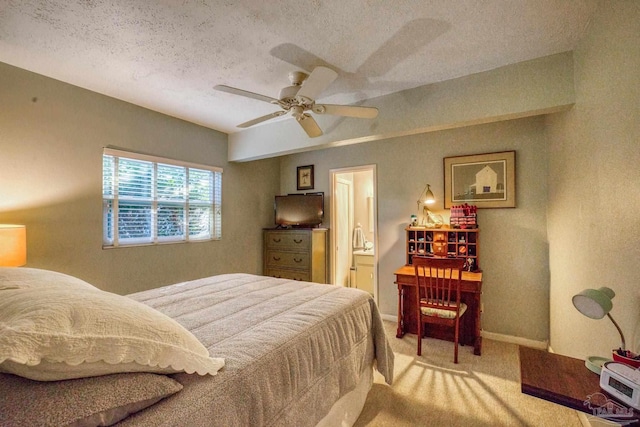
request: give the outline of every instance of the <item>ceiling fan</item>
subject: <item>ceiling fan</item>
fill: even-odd
[[[378,113],[378,108],[346,105],[316,104],[314,99],[337,78],[337,73],[329,68],[318,66],[309,75],[300,71],[295,71],[288,73],[291,85],[280,90],[278,99],[232,87],[224,85],[213,86],[216,90],[247,97],[280,106],[283,109],[240,124],[236,127],[246,128],[286,114],[290,112],[311,139],[323,134],[315,119],[305,111],[311,111],[317,114],[326,114],[359,118],[375,118]]]

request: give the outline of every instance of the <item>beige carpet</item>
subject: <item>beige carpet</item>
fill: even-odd
[[[520,371],[517,345],[484,339],[482,356],[473,356],[473,347],[459,346],[459,364],[453,364],[453,343],[434,339],[424,339],[422,356],[416,356],[416,335],[408,334],[402,339],[395,338],[396,323],[385,321],[385,328],[395,355],[394,385],[387,386],[380,374],[376,374],[375,381],[364,408],[355,426],[387,426],[391,427],[414,426],[545,426],[581,427],[576,411],[521,393],[520,385]]]

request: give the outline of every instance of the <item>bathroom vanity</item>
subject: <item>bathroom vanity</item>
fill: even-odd
[[[355,282],[352,286],[366,291],[373,295],[374,293],[374,250],[357,250],[353,252],[355,271],[356,269]]]

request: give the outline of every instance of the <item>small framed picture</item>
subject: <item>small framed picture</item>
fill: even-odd
[[[301,166],[297,167],[297,190],[309,190],[314,188],[314,165],[307,165],[305,166]]]

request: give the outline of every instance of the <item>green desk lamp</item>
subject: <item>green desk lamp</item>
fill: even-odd
[[[611,289],[607,287],[602,287],[598,289],[586,289],[578,294],[573,296],[572,300],[575,307],[579,312],[588,317],[594,319],[601,319],[606,315],[611,321],[619,332],[621,339],[621,349],[624,353],[626,349],[625,340],[622,330],[609,313],[612,308],[612,300],[616,293]]]
[[[609,313],[612,308],[612,300],[615,295],[614,291],[607,287],[602,287],[598,289],[586,289],[579,293],[573,296],[572,300],[573,304],[578,311],[589,318],[596,319],[601,319],[606,315],[611,321],[619,332],[621,339],[621,346],[617,354],[625,354],[626,347],[625,340],[622,330]],[[593,372],[600,374],[602,364],[611,359],[594,356],[589,356],[585,362],[586,367]]]

